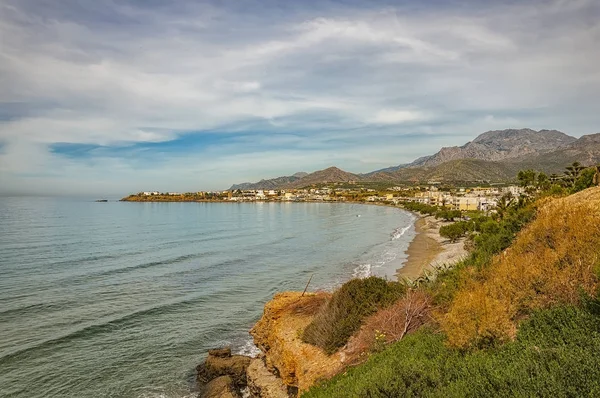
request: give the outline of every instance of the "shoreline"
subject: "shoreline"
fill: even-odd
[[[464,247],[464,238],[452,243],[439,234],[440,227],[450,223],[435,219],[433,216],[423,216],[419,215],[415,223],[415,236],[406,251],[407,258],[402,267],[397,269],[396,275],[399,279],[406,278],[412,280],[419,278],[426,271],[432,270],[435,266],[445,264],[453,264],[465,258],[469,254]]]

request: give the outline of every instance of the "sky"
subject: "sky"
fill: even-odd
[[[557,129],[574,136],[600,132],[600,0],[444,1],[312,0],[294,1],[250,0],[193,1],[189,0],[0,0],[0,195],[76,195],[121,196],[138,191],[190,191],[227,189],[231,184],[318,170],[334,165],[351,172],[362,173],[409,162],[421,156],[437,152],[443,146],[462,145],[484,131],[511,128]]]

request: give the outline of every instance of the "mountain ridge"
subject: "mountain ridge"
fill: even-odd
[[[319,170],[301,177],[297,176],[278,177],[270,180],[262,180],[257,183],[234,184],[231,189],[243,186],[248,189],[301,188],[321,183],[362,182],[416,182],[438,181],[442,182],[475,181],[504,182],[514,180],[516,173],[520,170],[529,168],[548,173],[560,173],[567,164],[578,161],[585,165],[600,164],[600,133],[585,135],[575,138],[557,130],[534,130],[526,128],[522,129],[490,130],[481,134],[471,141],[461,146],[443,147],[436,154],[420,157],[411,163],[385,168],[362,174],[356,174],[345,171],[333,166],[323,170]]]

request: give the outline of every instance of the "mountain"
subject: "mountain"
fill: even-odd
[[[369,180],[378,181],[413,182],[415,183],[431,181],[450,182],[485,181],[492,181],[497,182],[510,180],[514,178],[519,169],[513,165],[500,162],[494,162],[477,159],[459,159],[448,161],[438,165],[426,167],[417,167],[403,168],[390,172],[380,172],[369,176]]]
[[[519,170],[532,169],[549,173],[562,173],[568,164],[577,161],[587,166],[600,163],[600,133],[582,136],[578,139],[555,130],[509,129],[485,132],[466,144],[459,146],[443,148],[434,155],[422,157],[410,163],[378,170],[364,174],[354,174],[332,167],[309,174],[299,173],[292,176],[235,185],[230,189],[256,189],[301,188],[316,184],[339,182],[361,181],[384,182],[425,182],[429,181],[452,182],[467,182],[478,181],[503,182],[514,180]]]
[[[376,170],[368,173],[362,174],[363,177],[369,177],[378,173],[390,173],[406,167],[409,165],[407,164],[403,164],[401,165],[388,167],[383,169]]]
[[[502,161],[527,156],[535,156],[565,147],[577,140],[559,131],[553,130],[543,130],[537,131],[530,129],[509,129],[485,132],[463,146],[445,147],[435,154],[418,159],[407,167],[419,167],[436,166],[451,160],[464,159],[478,159],[490,161]]]
[[[299,180],[309,174],[305,172],[299,172],[289,176],[284,176],[278,177],[271,179],[263,179],[256,183],[248,182],[237,184],[233,184],[228,190],[244,190],[267,189],[276,189],[282,186],[293,182]]]
[[[600,133],[585,135],[565,146],[553,151],[540,154],[533,156],[524,156],[514,159],[515,164],[519,165],[521,170],[529,168],[544,171],[548,173],[560,173],[564,171],[565,166],[573,162],[577,161],[586,166],[594,165],[600,163]]]
[[[286,188],[301,188],[316,184],[328,183],[360,181],[362,177],[356,174],[346,172],[336,167],[330,167],[326,169],[317,171],[307,175],[302,178],[285,185]]]

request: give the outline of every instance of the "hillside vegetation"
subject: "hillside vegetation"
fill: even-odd
[[[465,223],[472,255],[452,268],[442,268],[434,275],[427,275],[415,282],[406,282],[405,294],[393,304],[383,303],[378,311],[363,319],[354,335],[336,343],[349,353],[352,346],[364,346],[372,353],[352,363],[364,362],[309,390],[304,397],[385,397],[408,396],[444,397],[517,396],[600,396],[600,367],[596,364],[600,349],[600,309],[599,288],[600,266],[600,188],[590,188],[566,197],[551,196],[579,189],[574,181],[569,188],[549,187],[538,192],[537,200],[507,201],[495,216],[475,215]],[[345,307],[352,307],[354,297],[345,296]],[[320,312],[332,311],[330,306],[324,305]],[[531,183],[523,173],[523,184]],[[435,210],[422,207],[424,213]]]

